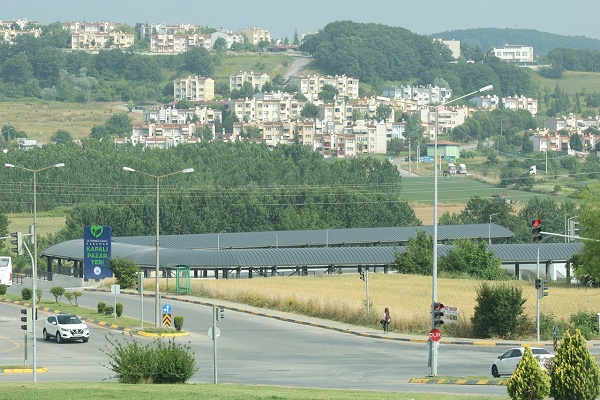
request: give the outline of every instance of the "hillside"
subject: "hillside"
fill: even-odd
[[[524,45],[529,45],[533,47],[536,58],[545,56],[551,51],[556,48],[586,49],[600,51],[600,40],[581,36],[567,36],[527,29],[475,28],[477,29],[454,30],[441,32],[430,35],[433,38],[441,38],[449,40],[458,40],[466,42],[473,45],[478,45],[485,52],[494,47],[500,47],[505,44]]]

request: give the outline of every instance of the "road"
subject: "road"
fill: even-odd
[[[428,376],[430,369],[427,365],[427,348],[425,344],[387,340],[383,338],[366,337],[244,313],[226,310],[224,320],[220,321],[221,336],[217,341],[217,377],[219,383],[257,384],[308,387],[378,390],[469,393],[506,395],[505,388],[497,386],[432,385],[408,384],[411,378]],[[54,341],[45,342],[41,337],[43,322],[48,313],[40,312],[37,324],[37,365],[48,368],[48,372],[37,373],[37,381],[101,381],[110,378],[112,372],[106,366],[109,358],[101,351],[109,344],[104,337],[111,334],[120,340],[135,340],[150,341],[154,339],[134,337],[95,326],[91,326],[91,337],[88,343],[74,343],[58,344]],[[184,328],[191,335],[176,340],[182,343],[189,343],[196,355],[199,369],[189,383],[210,383],[214,381],[213,343],[206,334],[212,323],[212,307],[178,301],[168,300],[173,309],[173,315],[184,315]],[[463,376],[488,376],[491,362],[503,349],[461,345],[442,345],[440,349],[438,375]],[[0,303],[0,352],[4,365],[23,364],[23,332],[20,328],[20,305]],[[81,306],[95,308],[98,300],[112,305],[115,297],[109,293],[86,292],[78,299]],[[135,318],[140,316],[139,296],[119,295],[117,301],[124,305],[124,315]],[[0,374],[0,381],[32,381],[32,374]],[[145,320],[153,321],[153,298],[145,298]]]
[[[298,76],[301,71],[313,60],[312,58],[302,57],[297,57],[283,75],[284,79],[287,80],[291,77],[293,77]]]

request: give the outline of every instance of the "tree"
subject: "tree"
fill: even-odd
[[[583,149],[583,144],[581,138],[578,133],[575,133],[570,136],[569,141],[570,148],[576,151],[582,151]]]
[[[387,122],[390,118],[393,112],[391,108],[383,104],[379,104],[376,109],[376,120],[379,121]]]
[[[300,42],[297,30],[295,30],[292,42],[292,45],[297,46],[301,43]]]
[[[520,362],[518,363],[515,371],[506,384],[508,394],[512,400],[545,400],[550,393],[550,378],[547,373],[543,370],[538,361],[534,356],[529,346],[525,346],[524,354]]]
[[[456,274],[465,273],[471,276],[489,280],[508,279],[506,271],[501,268],[501,260],[494,255],[494,253],[488,250],[488,244],[484,241],[474,241],[467,239],[462,239],[455,242],[452,249],[445,255],[440,256],[440,270]]]
[[[498,337],[503,338],[513,338],[524,331],[529,324],[527,317],[524,313],[524,305],[526,300],[523,298],[522,289],[505,283],[499,284],[493,286],[484,281],[480,286],[477,291],[476,305],[474,309],[474,314],[471,319],[473,324],[473,332],[477,337],[482,338]]]
[[[319,108],[315,104],[311,102],[307,102],[304,106],[301,111],[301,116],[304,118],[309,118],[314,119],[315,117],[316,119],[319,114]]]
[[[581,230],[581,236],[592,239],[584,241],[583,255],[580,259],[580,263],[575,271],[575,275],[579,278],[586,277],[586,280],[595,285],[600,283],[600,240],[600,210],[600,185],[597,184],[593,185],[589,185],[587,189],[581,193],[581,205],[579,215],[579,219]]]
[[[225,52],[227,49],[227,43],[225,39],[221,37],[217,38],[213,45],[213,50],[214,50],[219,53],[221,52]]]
[[[197,75],[207,77],[212,75],[214,67],[212,58],[209,52],[204,47],[196,46],[181,55],[180,54],[181,60],[180,70],[190,72]]]
[[[339,92],[336,88],[329,84],[325,84],[322,88],[318,95],[319,99],[326,103],[333,103],[336,97],[339,93]]]
[[[393,267],[401,273],[411,274],[430,275],[432,274],[433,257],[433,237],[422,231],[418,231],[416,238],[410,238],[404,247],[404,251],[396,255],[396,263]]]
[[[59,129],[51,136],[50,140],[56,144],[66,144],[71,143],[73,142],[73,138],[69,131]]]
[[[109,268],[112,272],[115,278],[117,283],[123,288],[132,288],[136,286],[137,282],[137,275],[139,272],[139,267],[134,264],[131,260],[116,257],[109,260]]]
[[[600,394],[600,370],[596,361],[587,348],[585,339],[579,330],[577,329],[573,332],[566,331],[553,362],[551,373],[551,383],[550,396],[556,400],[570,400],[574,399],[583,400],[595,400]]]

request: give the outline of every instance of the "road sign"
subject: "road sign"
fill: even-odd
[[[169,304],[165,304],[162,306],[162,310],[163,314],[170,314],[172,312],[172,308]]]
[[[450,306],[446,306],[442,308],[443,315],[441,319],[444,323],[445,325],[448,324],[458,324],[458,311],[459,311],[457,307]]]
[[[429,337],[432,341],[436,342],[440,340],[442,336],[442,332],[438,329],[437,328],[433,328],[429,333]]]
[[[556,338],[558,337],[558,327],[554,326],[553,331],[553,337]]]
[[[218,327],[214,327],[215,336],[214,339],[218,339],[220,336],[220,330]],[[208,335],[210,339],[213,339],[213,327],[210,327],[208,330]]]
[[[171,325],[171,314],[163,314],[163,325],[166,326],[170,327]]]

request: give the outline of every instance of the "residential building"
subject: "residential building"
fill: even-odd
[[[295,137],[296,135],[300,144],[313,146],[313,144],[316,134],[316,126],[315,121],[309,120],[311,121],[300,121],[296,123],[295,130]]]
[[[343,132],[345,134],[353,134],[355,139],[356,146],[356,154],[385,154],[387,151],[387,129],[385,123],[375,123],[372,121],[356,121],[356,124],[344,127]]]
[[[340,98],[345,97],[352,99],[357,99],[359,96],[359,79],[348,77],[344,75],[328,76],[313,75],[309,76],[299,76],[300,84],[300,92],[304,94],[314,94],[318,95],[323,89],[324,85],[330,85],[338,90],[338,95]]]
[[[420,116],[422,123],[426,125],[430,140],[435,140],[436,118],[437,114],[439,118],[438,126],[439,130],[439,136],[458,126],[462,125],[465,121],[469,113],[468,107],[448,107],[440,106],[435,109],[431,108],[422,108],[420,111]]]
[[[288,122],[300,118],[300,114],[304,103],[291,97],[282,98],[278,100],[274,99],[270,99],[270,95],[266,97],[260,96],[242,99],[233,99],[228,102],[227,106],[230,111],[235,114],[240,121],[255,122]]]
[[[185,78],[178,78],[174,80],[174,96],[175,100],[179,100],[184,99],[193,101],[214,100],[214,79],[203,77],[197,75],[195,76],[189,76]]]
[[[62,28],[68,30],[72,33],[91,33],[95,34],[100,33],[109,33],[114,31],[121,26],[121,24],[108,21],[92,22],[73,21],[71,22],[66,22],[61,24]]]
[[[161,124],[186,124],[193,120],[201,124],[209,124],[214,123],[216,115],[220,117],[221,111],[205,106],[197,107],[193,109],[178,109],[172,106],[166,107],[154,107],[144,109],[143,118],[144,124],[158,123]]]
[[[210,34],[188,33],[160,33],[158,34],[152,34],[150,37],[149,51],[156,53],[172,53],[176,54],[185,52],[195,47],[203,47],[208,50],[212,49],[212,38]]]
[[[534,62],[533,46],[516,45],[512,45],[506,44],[500,48],[493,48],[492,50],[495,56],[501,60],[508,62],[523,63]]]
[[[244,35],[247,39],[249,44],[258,45],[262,41],[271,42],[271,35],[269,30],[258,28],[260,27],[247,27],[240,30],[240,34]]]
[[[15,40],[18,36],[25,35],[30,35],[36,38],[40,37],[42,32],[41,28],[38,28],[38,23],[34,21],[29,21],[26,19],[21,19],[12,21],[4,20],[0,20],[0,42],[3,41],[14,45]]]
[[[549,118],[544,121],[544,128],[554,131],[566,130],[567,131],[575,131],[578,125],[576,116],[572,114],[568,116],[564,116],[557,118]]]
[[[237,43],[242,44],[244,43],[244,36],[240,33],[221,29],[217,32],[212,33],[211,35],[212,47],[216,43],[217,39],[221,38],[225,40],[227,46],[227,50],[231,48],[233,44]]]
[[[470,104],[471,102],[476,107],[482,109],[496,109],[500,102],[499,96],[495,95],[487,95],[485,96],[479,96],[469,99]]]
[[[134,43],[134,33],[113,31],[111,32],[85,32],[73,32],[71,35],[71,49],[76,50],[93,50],[109,48],[115,48],[122,49],[131,47]]]
[[[447,40],[439,38],[435,38],[434,40],[443,44],[450,49],[451,52],[454,59],[459,59],[461,55],[460,46],[460,41],[458,40]]]
[[[522,96],[511,96],[502,98],[503,105],[506,109],[517,110],[526,110],[530,112],[534,116],[538,114],[538,100],[533,98],[529,98]]]
[[[253,88],[260,91],[265,83],[270,81],[269,75],[265,73],[255,73],[252,71],[248,72],[244,71],[240,71],[240,72],[236,74],[230,75],[230,80],[229,87],[230,91],[243,89],[242,88],[245,82],[251,83]]]
[[[449,100],[453,94],[451,89],[435,86],[428,85],[426,86],[404,86],[387,88],[383,90],[383,96],[393,99],[408,99],[416,101],[418,106],[426,106],[432,104],[440,104]]]

